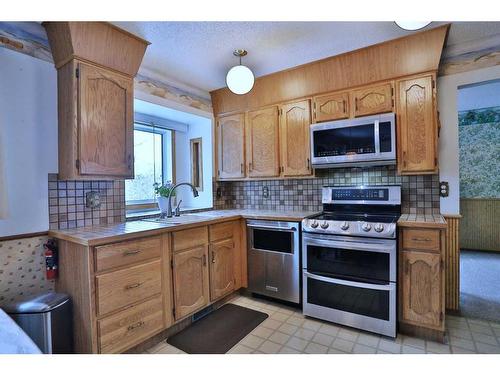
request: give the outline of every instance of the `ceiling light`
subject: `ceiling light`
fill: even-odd
[[[395,21],[396,24],[401,28],[405,30],[409,30],[412,31],[420,29],[425,27],[431,23],[431,21]]]
[[[237,49],[233,53],[237,58],[239,56],[240,64],[233,67],[229,70],[226,77],[226,81],[227,85],[231,92],[240,95],[248,93],[253,87],[255,79],[253,74],[251,70],[247,67],[241,64],[241,58],[247,55],[247,51],[242,49]]]

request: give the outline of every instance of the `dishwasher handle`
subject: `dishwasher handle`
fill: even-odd
[[[290,228],[282,227],[261,225],[251,224],[247,224],[248,229],[249,228],[256,229],[270,230],[272,231],[291,232],[297,232],[297,228],[295,227],[288,227]]]

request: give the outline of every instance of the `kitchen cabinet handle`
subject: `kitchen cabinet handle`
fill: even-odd
[[[307,158],[307,168],[309,171],[310,167],[310,160],[311,159]]]
[[[412,238],[413,241],[418,242],[430,242],[433,240],[430,238]]]
[[[127,330],[130,331],[134,330],[145,325],[145,322],[143,321],[139,321],[141,322],[138,322],[127,327]]]
[[[406,158],[406,156],[407,155],[406,151],[403,151],[403,164],[406,168],[407,163]]]
[[[217,262],[215,260],[215,253],[213,250],[211,253],[211,262],[213,263]]]
[[[203,266],[206,266],[207,265],[207,261],[206,256],[204,253],[202,258],[203,260]]]
[[[141,283],[133,283],[135,284],[130,284],[125,286],[125,289],[128,290],[137,288],[143,284]]]
[[[355,98],[355,110],[358,111],[358,98]]]
[[[244,170],[243,169],[243,163],[241,163],[240,166],[241,173],[243,174]]]
[[[130,250],[123,253],[123,256],[128,256],[135,255],[141,253],[141,250],[137,249],[138,250]]]
[[[344,98],[343,103],[343,112],[345,115],[346,111],[346,101]]]

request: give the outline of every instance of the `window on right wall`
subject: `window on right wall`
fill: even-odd
[[[196,187],[197,191],[203,191],[203,172],[202,149],[202,137],[196,138],[190,140],[190,148],[191,170],[191,184]]]

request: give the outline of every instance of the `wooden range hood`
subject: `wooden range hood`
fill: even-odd
[[[134,78],[137,73],[149,42],[106,22],[44,22],[43,25],[46,29],[56,69],[59,69],[74,58],[102,66]]]
[[[242,112],[292,100],[355,87],[392,79],[428,72],[437,71],[447,33],[450,25],[442,26],[346,53],[267,75],[256,79],[254,87],[247,95],[237,95],[231,92],[227,87],[210,92],[215,115],[230,113]]]

